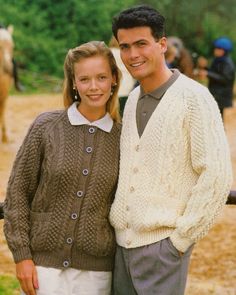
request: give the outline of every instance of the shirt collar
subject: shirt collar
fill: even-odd
[[[97,127],[102,130],[109,133],[111,130],[113,126],[113,121],[109,113],[106,113],[106,115],[100,119],[95,121],[91,122],[81,114],[77,108],[78,104],[79,103],[75,102],[68,108],[67,114],[68,112],[68,118],[71,125],[88,125]]]
[[[180,74],[179,70],[175,69],[171,69],[172,73],[172,74],[168,80],[159,87],[154,90],[154,91],[147,93],[146,94],[141,86],[140,89],[140,94],[139,99],[141,99],[148,95],[156,99],[160,100],[161,98],[170,86],[176,81]]]

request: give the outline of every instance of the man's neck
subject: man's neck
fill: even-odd
[[[164,68],[163,71],[160,71],[154,76],[147,77],[140,81],[140,85],[141,85],[145,93],[151,92],[158,88],[167,81],[168,81],[172,74],[173,74],[171,70],[167,68]]]

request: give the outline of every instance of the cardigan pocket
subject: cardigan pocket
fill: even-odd
[[[91,255],[99,257],[106,256],[112,256],[115,252],[115,247],[116,247],[114,230],[111,226],[106,218],[98,218],[93,220],[95,221],[91,227],[91,223],[89,227],[85,228],[84,235],[83,237],[78,236],[77,238],[78,248],[88,254]]]
[[[186,203],[181,200],[178,200],[174,198],[168,197],[164,197],[166,198],[160,197],[162,198],[151,198],[145,209],[136,207],[135,213],[132,220],[135,229],[140,232],[145,231],[152,231],[157,229],[163,227],[175,228],[177,219],[183,214],[186,206]],[[142,213],[145,212],[145,214]],[[136,217],[139,216],[139,218]]]
[[[97,254],[99,256],[110,256],[114,254],[115,252],[115,236],[113,228],[112,228],[107,219],[103,218],[105,219],[100,219],[98,220],[97,235],[97,244],[96,242]]]
[[[30,245],[32,250],[35,251],[46,251],[45,247],[47,240],[47,234],[52,214],[53,213],[39,212],[32,212],[31,210],[30,215]]]

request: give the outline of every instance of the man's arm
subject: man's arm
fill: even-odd
[[[177,221],[176,228],[170,238],[175,247],[181,252],[185,252],[188,247],[193,243],[205,236],[212,225],[216,217],[219,213],[226,202],[232,183],[232,169],[230,159],[230,155],[223,125],[218,108],[214,99],[207,89],[199,89],[199,95],[196,90],[194,95],[190,96],[188,100],[189,120],[189,142],[191,153],[191,157],[192,167],[198,177],[196,184],[192,188],[191,194],[184,213]]]

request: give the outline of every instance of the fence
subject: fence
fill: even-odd
[[[236,191],[231,190],[226,203],[228,205],[236,205]],[[4,218],[3,203],[0,203],[0,219],[3,219]]]

